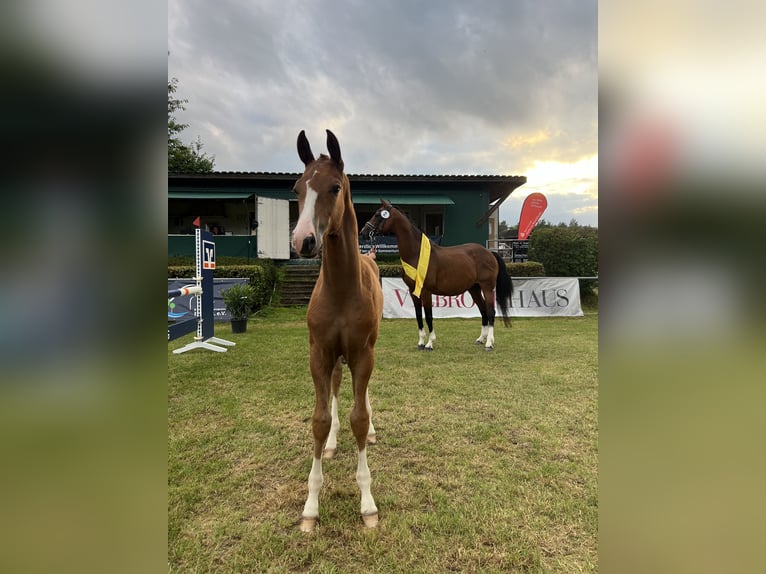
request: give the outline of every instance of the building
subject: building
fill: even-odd
[[[294,173],[242,172],[214,172],[203,174],[168,174],[168,256],[194,254],[193,220],[200,215],[202,225],[217,234],[216,247],[218,255],[286,259],[290,258],[289,235],[298,218],[298,206],[292,187],[301,174]],[[388,200],[404,211],[421,230],[444,246],[475,242],[493,248],[497,245],[497,209],[512,192],[526,182],[525,176],[441,175],[382,175],[348,174],[360,229],[379,207],[381,198]]]

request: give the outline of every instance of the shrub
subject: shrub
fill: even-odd
[[[594,276],[598,274],[598,230],[592,227],[584,226],[571,226],[569,227],[551,227],[535,229],[530,238],[529,249],[529,257],[543,264],[549,276],[575,277],[580,276]]]
[[[521,263],[506,263],[506,267],[511,277],[544,277],[546,274],[544,265],[542,263],[535,261],[528,261]]]
[[[542,262],[549,276],[577,277],[598,275],[598,229],[589,226],[571,225],[570,226],[546,227],[535,229],[530,237],[529,250],[529,256],[538,261]],[[583,293],[589,293],[596,284],[595,281],[583,280],[580,286]]]
[[[216,267],[216,276],[221,277],[242,277],[247,278],[250,285],[254,288],[256,292],[254,297],[255,303],[254,311],[259,309],[269,304],[275,286],[277,274],[275,265],[271,261],[272,265],[250,265],[235,265],[220,267]]]
[[[253,286],[246,283],[241,283],[233,286],[223,292],[223,301],[233,320],[238,320],[247,319],[251,313],[255,311],[256,297],[256,290]]]
[[[401,277],[402,273],[402,267],[400,263],[387,263],[379,263],[378,265],[380,272],[380,277]]]

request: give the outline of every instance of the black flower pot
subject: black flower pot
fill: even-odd
[[[247,326],[247,319],[231,319],[232,333],[241,333],[246,332]]]

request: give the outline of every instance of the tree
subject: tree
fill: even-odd
[[[518,232],[518,225],[516,225],[509,227],[506,221],[502,220],[499,224],[498,231],[498,238],[504,240],[516,239]]]
[[[178,136],[188,125],[177,121],[175,115],[177,111],[184,110],[188,100],[175,98],[178,80],[173,77],[168,83],[168,172],[189,173],[199,173],[212,172],[214,165],[215,157],[202,152],[203,145],[199,137],[189,145],[185,145]]]
[[[538,222],[535,227],[535,229],[552,227],[553,225],[544,218],[541,218]]]

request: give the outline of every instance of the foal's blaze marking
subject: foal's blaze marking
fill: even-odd
[[[350,415],[351,425],[358,449],[356,478],[361,494],[360,512],[366,527],[375,527],[378,522],[377,507],[371,493],[371,474],[367,463],[366,444],[376,440],[369,402],[368,385],[374,364],[374,346],[377,338],[383,302],[377,267],[372,257],[360,256],[356,218],[338,141],[328,129],[326,143],[331,156],[323,155],[315,158],[303,131],[298,136],[298,153],[305,166],[305,171],[294,187],[299,202],[299,219],[293,234],[292,245],[301,256],[308,257],[322,253],[322,267],[307,310],[309,334],[309,363],[315,390],[315,404],[312,420],[314,443],[312,466],[308,479],[308,492],[299,529],[310,533],[315,527],[319,513],[319,493],[323,484],[322,457],[330,457],[337,447],[338,414],[337,396],[342,377],[342,363],[347,363],[351,373],[354,402]]]
[[[381,206],[362,229],[362,234],[368,235],[378,233],[395,234],[404,270],[407,266],[417,269],[422,281],[404,273],[402,277],[409,290],[415,308],[419,336],[418,349],[432,350],[435,337],[432,314],[432,294],[451,296],[458,295],[468,291],[480,311],[482,319],[482,331],[475,343],[483,345],[486,350],[493,350],[494,344],[495,299],[500,306],[505,325],[510,326],[509,312],[512,283],[504,263],[498,255],[477,244],[466,244],[448,247],[443,247],[430,243],[431,253],[429,262],[423,261],[427,237],[410,222],[406,216],[386,200],[381,200]],[[424,329],[422,315],[424,309],[429,336]]]
[[[299,254],[302,249],[303,241],[310,236],[316,236],[314,223],[317,194],[310,186],[310,182],[306,182],[306,190],[304,198],[304,203],[294,232],[293,241],[293,246]]]

